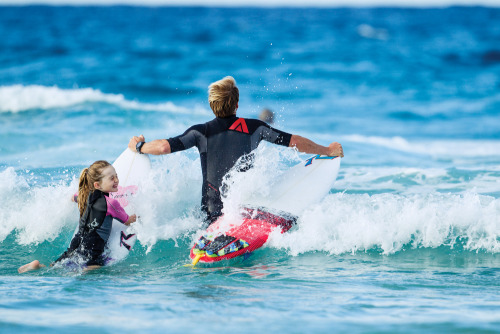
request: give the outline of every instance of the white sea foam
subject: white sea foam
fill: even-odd
[[[358,195],[336,194],[329,195],[319,204],[312,207],[301,216],[297,229],[283,235],[275,232],[268,246],[288,249],[292,256],[312,251],[323,251],[331,254],[352,253],[378,249],[387,254],[395,253],[410,245],[415,248],[444,246],[452,248],[461,242],[466,250],[500,253],[500,200],[471,193],[463,195],[433,194],[408,196],[389,194],[371,195]]]
[[[400,251],[406,247],[454,247],[457,243],[469,250],[498,253],[500,249],[500,199],[478,194],[476,181],[467,187],[469,180],[449,180],[450,192],[438,192],[451,176],[443,169],[356,168],[347,166],[341,169],[341,176],[328,196],[319,203],[311,206],[300,215],[298,226],[288,234],[273,234],[268,246],[287,250],[293,255],[314,251],[324,251],[331,254],[372,250],[379,250],[388,254]],[[194,231],[200,230],[202,221],[199,208],[202,179],[198,154],[193,150],[182,153],[153,159],[153,170],[127,211],[138,214],[141,218],[134,224],[140,244],[152,251],[159,240],[177,240],[186,236],[192,236]],[[75,204],[68,199],[76,190],[76,179],[69,185],[59,183],[46,186],[30,185],[30,179],[11,168],[0,171],[0,199],[2,206],[0,213],[0,242],[15,231],[20,245],[34,244],[57,237],[63,229],[74,229],[78,221],[78,213]],[[235,214],[244,192],[267,192],[275,178],[303,158],[294,151],[269,145],[259,147],[253,169],[243,173],[233,173],[229,190],[224,201],[226,215]],[[495,190],[499,178],[481,174],[484,179],[480,180]],[[396,188],[399,177],[410,177],[409,187]],[[344,193],[357,188],[360,193]],[[372,188],[375,193],[369,194],[364,190]],[[383,188],[389,189],[382,193],[376,193]]]
[[[127,210],[133,210],[142,217],[134,226],[141,244],[146,245],[149,252],[158,240],[167,240],[182,237],[188,232],[200,226],[202,219],[200,215],[199,205],[201,200],[201,191],[202,177],[199,159],[191,159],[186,155],[180,154],[176,156],[164,156],[153,162],[153,169],[148,178],[143,184],[137,197],[132,203],[132,207]]]
[[[69,199],[72,193],[71,189],[76,187],[76,182],[73,187],[59,184],[42,187],[29,186],[25,177],[17,175],[16,171],[11,166],[5,170],[0,172],[0,201],[2,204],[2,210],[0,210],[0,241],[2,241],[11,233],[17,230],[17,242],[22,245],[32,244],[36,244],[46,240],[52,240],[58,236],[63,227],[73,225],[78,221],[78,215],[76,207]]]
[[[201,196],[201,173],[199,160],[189,158],[185,155],[174,157],[165,157],[155,161],[154,168],[152,172],[143,184],[138,196],[132,200],[126,210],[130,214],[135,213],[141,217],[134,225],[139,241],[150,248],[159,240],[175,239],[182,236],[188,231],[200,225],[199,205]],[[50,241],[57,237],[63,229],[74,229],[78,222],[78,212],[76,204],[70,201],[71,196],[77,191],[77,174],[70,185],[66,185],[61,183],[45,185],[30,185],[28,180],[31,173],[26,174],[24,170],[16,172],[14,168],[10,167],[0,172],[0,201],[2,205],[0,212],[0,243],[11,233],[16,233],[17,243],[21,245],[37,244],[46,240]]]
[[[105,103],[118,106],[124,109],[178,113],[195,113],[204,114],[207,112],[203,108],[197,107],[193,110],[176,105],[171,102],[157,103],[144,103],[136,101],[127,100],[122,94],[108,94],[92,88],[61,89],[55,86],[51,87],[36,85],[14,85],[10,86],[0,86],[0,112],[11,112],[15,113],[35,109],[48,109],[68,107],[85,103]]]

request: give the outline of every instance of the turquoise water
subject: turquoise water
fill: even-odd
[[[89,7],[0,7],[0,130],[0,333],[49,332],[79,333],[220,331],[314,333],[500,333],[500,49],[500,9],[483,8],[403,9],[394,8],[316,9]],[[339,176],[328,196],[301,214],[297,227],[284,235],[273,234],[268,243],[249,258],[189,268],[189,248],[202,231],[200,214],[201,176],[198,154],[193,150],[162,157],[152,157],[153,170],[133,206],[142,219],[134,225],[139,239],[129,257],[121,263],[87,273],[52,267],[18,276],[17,267],[36,258],[47,265],[66,249],[78,220],[78,211],[69,199],[76,189],[80,169],[99,159],[113,160],[124,150],[131,135],[144,134],[147,139],[166,138],[181,133],[192,124],[212,119],[207,102],[207,85],[227,75],[234,76],[240,88],[240,115],[255,118],[263,107],[276,112],[278,128],[308,137],[320,143],[342,142],[345,153]],[[241,192],[263,191],[288,167],[308,157],[280,147],[262,145],[257,149],[255,168],[237,179],[224,202],[230,211]]]

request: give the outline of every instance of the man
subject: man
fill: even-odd
[[[202,208],[207,214],[209,223],[214,222],[222,213],[222,202],[220,192],[224,175],[234,166],[238,159],[251,153],[258,145],[262,139],[278,145],[296,148],[299,152],[343,157],[343,150],[341,144],[334,142],[327,147],[319,145],[310,140],[300,136],[287,133],[273,128],[264,122],[256,119],[237,118],[236,113],[238,108],[239,92],[234,78],[228,76],[223,79],[213,83],[209,87],[209,104],[216,118],[206,123],[192,126],[179,136],[166,139],[154,140],[146,144],[143,135],[131,138],[128,147],[132,150],[141,153],[157,155],[167,154],[188,149],[195,146],[199,149],[203,177],[202,194]]]

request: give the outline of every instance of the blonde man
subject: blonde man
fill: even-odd
[[[233,167],[239,158],[252,152],[259,144],[263,140],[279,145],[296,148],[299,152],[343,157],[343,150],[341,144],[334,142],[327,146],[319,145],[308,139],[297,135],[293,135],[273,128],[264,122],[256,119],[238,118],[236,114],[239,100],[239,91],[233,78],[229,76],[209,85],[209,104],[216,117],[207,123],[192,126],[181,135],[167,139],[160,139],[146,143],[143,135],[131,138],[128,146],[131,150],[143,153],[157,155],[167,154],[184,150],[196,146],[199,151],[203,176],[202,195],[202,208],[207,214],[208,222],[212,223],[221,215],[222,205],[220,189],[224,175]]]

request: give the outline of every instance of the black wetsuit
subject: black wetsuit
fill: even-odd
[[[128,220],[128,216],[120,205],[117,200],[109,198],[109,194],[96,190],[89,194],[86,210],[80,218],[78,232],[74,235],[68,248],[54,263],[56,263],[68,258],[71,258],[78,262],[82,260],[86,266],[95,265],[103,266],[106,259],[102,256],[111,231],[113,217],[124,223]]]
[[[203,177],[202,196],[202,209],[208,214],[209,224],[221,215],[222,205],[220,189],[224,175],[234,166],[238,159],[250,153],[255,149],[262,140],[288,147],[291,139],[291,134],[273,128],[261,120],[241,118],[232,116],[225,118],[216,118],[206,123],[192,126],[181,135],[168,139],[172,152],[182,151],[195,146],[199,149]]]

